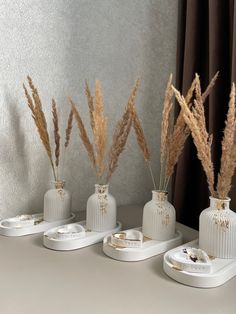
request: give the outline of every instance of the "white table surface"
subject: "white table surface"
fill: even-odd
[[[0,314],[93,314],[160,314],[164,313],[171,314],[193,314],[197,313],[228,314],[236,314],[236,277],[221,287],[210,289],[202,289],[185,286],[174,281],[165,274],[162,267],[163,256],[161,255],[139,262],[121,262],[113,260],[105,256],[102,251],[102,243],[78,250],[69,252],[58,252],[44,248],[42,244],[42,234],[16,238],[12,238],[0,236]],[[117,218],[122,221],[125,228],[141,225],[142,210],[140,206],[120,207]],[[177,228],[182,231],[186,242],[196,238],[198,233],[194,230],[177,223]],[[81,215],[81,220],[85,217]]]

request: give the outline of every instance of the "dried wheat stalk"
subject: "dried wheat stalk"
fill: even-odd
[[[23,83],[23,86],[28,105],[32,113],[32,116],[34,120],[36,126],[41,140],[44,147],[49,158],[50,162],[53,172],[54,179],[56,180],[56,176],[55,169],[53,161],[51,148],[47,129],[47,125],[40,98],[38,92],[33,83],[31,78],[28,75],[27,79],[31,90],[32,95],[32,99],[25,85]]]
[[[221,199],[225,199],[228,195],[231,188],[231,184],[232,178],[234,174],[236,163],[236,159],[234,154],[236,149],[235,136],[235,130],[236,132],[235,126],[236,122],[235,113],[235,85],[233,82],[230,95],[229,107],[227,115],[227,119],[225,125],[224,134],[222,142],[222,148],[221,165],[220,172],[218,175],[217,189],[218,197]]]
[[[93,168],[96,170],[96,163],[94,151],[93,147],[90,141],[86,131],[82,120],[78,112],[74,103],[71,98],[69,98],[69,102],[71,106],[71,108],[73,112],[74,117],[77,123],[77,127],[78,127],[80,133],[80,137],[86,149],[90,160]]]
[[[71,108],[71,111],[70,111],[67,123],[67,127],[65,131],[65,145],[64,143],[65,148],[67,148],[69,144],[72,130],[73,115],[73,111]]]
[[[52,99],[52,112],[53,118],[54,132],[55,150],[55,164],[58,169],[59,164],[60,152],[60,141],[59,126],[58,115],[56,103],[54,99]],[[58,175],[57,176],[58,178]]]
[[[198,121],[199,117],[196,118],[194,112],[191,112],[186,102],[184,97],[172,86],[176,98],[180,105],[183,111],[183,115],[186,123],[191,131],[192,136],[197,150],[197,155],[201,162],[206,175],[209,189],[212,196],[216,197],[216,192],[214,188],[214,171],[213,164],[211,158],[211,144],[210,146],[211,139],[207,133],[207,138],[203,138],[203,134],[199,128]],[[195,102],[200,106],[202,103],[199,104],[196,100]]]
[[[97,177],[100,178],[102,177],[106,169],[105,160],[107,144],[107,119],[104,115],[104,110],[103,99],[100,81],[96,80],[95,85],[95,105],[93,113],[93,117],[94,125],[93,129],[94,141],[96,149],[96,153],[95,157],[97,170]]]

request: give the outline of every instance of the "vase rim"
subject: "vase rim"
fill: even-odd
[[[210,196],[209,199],[211,200],[215,200],[225,202],[230,202],[231,200],[232,199],[228,197],[225,199],[221,199],[217,197]]]
[[[168,191],[164,190],[152,190],[153,193],[156,193],[168,195]]]
[[[103,187],[109,187],[109,184],[97,184],[99,183],[95,184],[95,187],[100,187],[98,186]]]

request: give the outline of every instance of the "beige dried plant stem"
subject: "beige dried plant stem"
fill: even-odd
[[[129,97],[127,106],[121,118],[118,122],[114,131],[112,144],[108,155],[108,171],[107,182],[109,181],[111,177],[118,165],[118,160],[119,156],[122,152],[124,150],[131,127],[132,123],[132,117],[131,112],[132,106],[134,106],[135,99],[139,82],[137,79],[132,89],[130,97]]]
[[[220,199],[225,199],[228,195],[231,188],[231,183],[233,175],[234,175],[236,160],[233,155],[235,148],[235,125],[236,121],[235,116],[235,85],[233,82],[230,95],[229,107],[227,115],[227,119],[225,125],[224,134],[222,142],[222,149],[221,164],[220,173],[218,174],[217,191],[218,195]]]
[[[118,160],[119,156],[123,151],[125,147],[132,123],[132,118],[130,112],[128,108],[127,107],[122,117],[118,122],[114,131],[112,144],[108,155],[108,171],[107,180],[106,180],[108,183],[111,177],[118,165]]]
[[[184,145],[190,133],[190,131],[188,127],[185,122],[183,115],[183,111],[181,109],[174,125],[170,145],[169,152],[167,158],[166,167],[165,171],[166,171],[165,177],[166,177],[165,185],[164,189],[166,190],[170,179],[174,171],[174,168],[178,161],[179,157],[183,151]],[[194,90],[195,90],[195,85],[196,83],[195,79],[194,79],[185,97],[185,101],[188,106],[190,106]]]
[[[156,186],[155,180],[151,166],[150,159],[150,152],[144,133],[140,120],[136,111],[134,100],[133,103],[131,100],[130,105],[130,110],[132,117],[132,123],[135,133],[137,142],[143,154],[143,156],[149,170],[150,174],[153,184],[153,186],[155,190],[157,189]],[[136,89],[137,90],[139,84],[139,80],[136,80],[133,91]]]
[[[31,78],[28,75],[27,79],[32,93],[32,98],[30,95],[25,85],[23,83],[23,86],[28,105],[31,111],[33,119],[37,128],[40,138],[48,156],[53,172],[54,179],[56,180],[56,176],[55,169],[52,157],[52,153],[47,129],[47,125],[45,117],[43,112],[42,107],[41,101],[37,90],[34,85]]]
[[[180,156],[183,150],[186,141],[190,133],[190,130],[188,126],[185,122],[183,115],[183,110],[181,109],[175,123],[171,140],[169,153],[167,157],[166,170],[166,179],[165,188],[166,190],[170,179],[174,171],[174,168],[177,163]],[[202,104],[203,104],[210,93],[212,88],[215,84],[219,72],[217,72],[211,80],[209,84],[203,94],[201,94],[201,90],[199,76],[195,74],[195,77],[185,97],[185,101],[189,108],[192,108],[192,103],[193,93],[196,88],[196,85],[198,85],[198,95],[200,95],[200,100]],[[211,146],[212,135],[209,143]],[[202,114],[205,111],[200,109]],[[205,122],[205,117],[203,114],[203,116]]]
[[[203,138],[201,130],[199,129],[198,120],[195,118],[194,113],[192,113],[187,105],[184,97],[172,86],[175,96],[183,111],[183,113],[185,121],[190,129],[192,134],[193,140],[197,149],[197,155],[201,162],[207,178],[208,185],[210,192],[213,197],[216,197],[216,192],[214,189],[214,173],[213,164],[211,159],[211,155],[210,138],[208,135],[207,139]]]
[[[90,141],[84,126],[83,122],[77,109],[74,103],[71,98],[69,98],[69,102],[71,106],[72,112],[73,110],[73,115],[75,119],[80,133],[80,137],[88,154],[92,166],[95,171],[96,171],[96,163],[93,146],[92,145]]]
[[[165,95],[163,109],[162,115],[161,136],[160,157],[160,164],[161,166],[160,175],[159,190],[164,190],[165,188],[165,168],[166,160],[170,147],[170,139],[169,141],[171,129],[170,131],[171,125],[171,116],[173,105],[172,101],[173,91],[171,87],[172,81],[172,75],[171,73],[166,88]]]
[[[93,129],[94,141],[96,150],[95,161],[96,159],[97,175],[98,180],[102,180],[101,179],[106,169],[105,158],[106,154],[107,142],[107,119],[104,115],[104,108],[102,92],[101,85],[100,81],[96,80],[95,85],[95,105],[93,113],[93,117],[94,125]]]
[[[57,181],[59,176],[58,171],[60,156],[60,141],[59,126],[58,115],[56,103],[54,99],[52,99],[52,112],[53,118],[54,132],[55,150],[55,159],[56,171],[56,175]]]
[[[64,168],[66,161],[67,150],[70,142],[72,129],[73,127],[73,110],[71,109],[68,117],[66,130],[65,131],[65,138],[64,149],[64,153],[62,169],[62,179],[64,175]]]
[[[72,121],[73,123],[73,110],[70,110],[70,111],[67,123],[67,127],[65,131],[65,145],[64,143],[65,149],[69,146],[69,144],[71,136],[71,134],[73,125]]]
[[[89,110],[90,118],[90,124],[93,131],[94,128],[94,120],[93,116],[94,108],[93,99],[89,86],[87,79],[85,82],[85,93],[87,98],[87,102]]]

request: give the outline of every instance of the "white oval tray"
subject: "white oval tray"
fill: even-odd
[[[103,241],[103,252],[108,256],[114,259],[122,261],[138,261],[146,259],[162,253],[167,251],[174,247],[179,246],[182,242],[182,234],[180,231],[176,231],[175,237],[167,241],[158,241],[144,238],[143,242],[142,247],[129,248],[125,248],[117,247],[113,246],[110,241],[111,237],[111,234],[106,236]],[[141,227],[133,229],[135,230],[142,231]]]
[[[178,250],[183,249],[187,247],[191,247],[198,248],[198,239],[193,241],[185,244],[168,252],[164,255],[163,266],[165,272],[168,276],[177,281],[183,284],[195,287],[202,288],[211,288],[219,286],[223,284],[236,275],[236,259],[218,259],[220,258],[211,259],[212,267],[211,273],[199,273],[183,271],[175,267],[171,262],[171,255]]]
[[[18,226],[10,226],[9,221],[10,219],[10,222],[16,221],[18,216],[1,220],[0,223],[0,235],[17,237],[19,236],[23,236],[38,233],[44,232],[49,229],[66,223],[72,222],[75,218],[75,214],[71,214],[71,217],[63,220],[60,220],[52,222],[47,222],[43,220],[43,213],[38,213],[40,214],[35,214],[31,215],[33,218],[39,221],[37,224],[33,225],[29,225],[27,226],[22,224],[22,227]]]
[[[51,229],[44,233],[43,242],[45,247],[55,250],[63,250],[61,251],[70,250],[74,250],[89,246],[93,244],[101,242],[106,235],[109,234],[117,232],[122,229],[121,228],[121,223],[117,221],[117,225],[114,229],[101,232],[90,231],[86,230],[86,221],[81,221],[73,224],[67,225],[67,228],[69,225],[69,227],[74,229],[74,232],[76,232],[76,226],[84,228],[85,233],[82,237],[78,236],[79,237],[73,236],[70,240],[70,238],[65,239],[61,238],[58,238],[57,233],[58,235],[58,230],[66,227],[64,224],[64,226],[60,226],[56,228]]]

